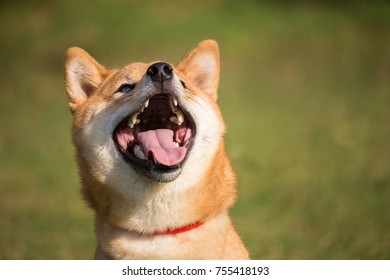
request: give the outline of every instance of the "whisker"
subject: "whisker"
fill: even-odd
[[[102,144],[102,146],[101,144],[97,153],[98,156],[100,156],[100,153],[104,150],[105,146],[105,144]]]
[[[217,145],[213,143],[217,142],[212,140],[217,140],[215,139],[214,138],[205,136],[204,138],[203,136],[203,140],[208,143],[215,149],[217,149]]]

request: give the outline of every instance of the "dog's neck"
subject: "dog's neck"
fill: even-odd
[[[206,220],[202,223],[196,223],[192,227],[188,226],[184,227],[187,231],[180,233],[168,232],[162,232],[158,235],[146,234],[141,234],[134,231],[123,229],[113,225],[104,219],[98,218],[96,221],[98,246],[95,258],[100,259],[188,259],[189,254],[191,259],[228,259],[235,258],[233,252],[227,251],[228,245],[236,235],[232,233],[233,229],[227,210],[225,210],[220,213]],[[232,246],[232,250],[234,251],[236,247]],[[160,249],[156,250],[157,244]],[[243,259],[248,257],[242,256]]]
[[[190,231],[198,228],[204,224],[204,222],[202,221],[198,221],[194,223],[185,225],[185,226],[174,228],[168,228],[165,230],[157,230],[151,233],[148,233],[138,232],[134,230],[129,230],[122,228],[107,221],[103,222],[106,223],[112,227],[117,229],[118,230],[135,234],[141,236],[147,236],[168,235],[174,235]],[[99,222],[97,222],[98,226]]]
[[[198,222],[181,227],[174,229],[168,229],[164,231],[157,231],[152,234],[154,235],[173,235],[190,231],[199,227],[204,224],[202,223],[204,222],[199,221]]]

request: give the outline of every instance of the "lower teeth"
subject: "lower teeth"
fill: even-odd
[[[147,158],[145,156],[139,145],[135,145],[134,148],[134,155],[138,158],[144,160]]]

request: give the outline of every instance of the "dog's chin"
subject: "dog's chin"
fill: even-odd
[[[172,182],[173,181],[179,177],[181,173],[181,167],[179,167],[173,168],[169,170],[165,170],[157,168],[158,167],[145,168],[139,167],[141,166],[131,164],[133,168],[137,173],[146,178],[153,181],[164,183]]]
[[[183,110],[177,100],[168,93],[162,93],[144,101],[142,106],[137,110],[119,122],[113,133],[113,140],[116,147],[122,157],[137,173],[146,178],[158,182],[171,182],[178,178],[187,159],[194,142],[195,136],[195,125],[192,116]]]

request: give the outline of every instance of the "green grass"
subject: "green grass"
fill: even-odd
[[[63,54],[68,47],[77,45],[84,48],[108,67],[120,66],[133,61],[166,60],[175,63],[202,39],[213,38],[220,43],[222,66],[219,101],[228,127],[226,138],[228,151],[239,177],[240,198],[232,211],[232,217],[253,258],[260,259],[390,259],[390,5],[380,1],[343,5],[273,4],[263,1],[177,1],[163,4],[159,1],[115,1],[14,1],[0,4],[0,127],[0,259],[91,259],[96,242],[93,233],[93,215],[81,198],[73,148],[70,142],[71,115],[67,107],[63,83]]]

